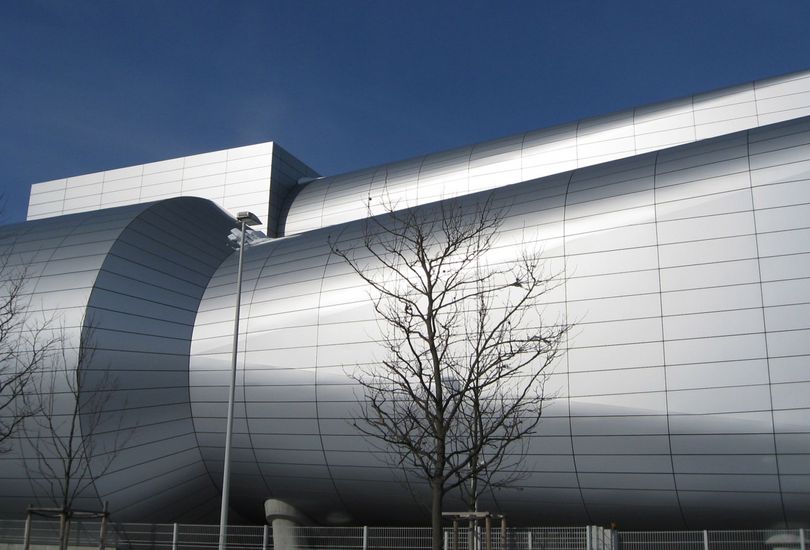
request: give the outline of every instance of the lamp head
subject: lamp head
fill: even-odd
[[[261,224],[261,222],[257,216],[251,212],[247,211],[242,211],[237,214],[237,220],[243,223],[248,226],[252,226]]]

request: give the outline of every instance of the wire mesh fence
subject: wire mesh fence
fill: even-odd
[[[312,550],[349,550],[358,548],[362,548],[362,544],[364,527],[296,527],[290,530],[297,548]]]
[[[148,549],[163,550],[171,550],[176,545],[174,524],[150,524],[118,523],[112,524],[108,532],[108,539],[104,541],[107,548],[117,548],[125,550],[144,550]]]
[[[618,531],[613,531],[596,526],[578,527],[559,527],[503,528],[499,525],[492,525],[488,536],[485,527],[470,528],[466,525],[445,528],[443,534],[443,550],[807,550],[805,530]],[[278,531],[275,538],[271,526],[229,526],[226,540],[228,550],[427,550],[431,548],[431,531],[429,527],[291,527]],[[71,549],[86,550],[104,548],[108,550],[203,550],[218,548],[219,526],[212,525],[109,523],[103,541],[101,537],[101,522],[96,520],[76,520],[70,524],[69,545]],[[29,550],[56,550],[59,542],[59,521],[39,519],[31,522],[29,533]],[[26,522],[22,520],[0,520],[0,550],[21,550],[26,537]]]
[[[360,550],[364,548],[368,550],[406,550],[416,548],[431,548],[431,531],[429,528],[397,527],[388,528],[384,527],[370,527],[366,529],[367,535],[366,540],[361,542]]]
[[[507,530],[506,547],[502,550],[575,550],[586,548],[587,534],[584,527],[533,527],[524,529],[516,528]],[[500,546],[496,546],[497,550],[501,550]]]
[[[179,550],[212,549],[218,547],[219,533],[219,525],[175,524],[114,524],[105,546],[109,549],[114,548],[121,550]],[[229,526],[226,539],[227,548],[233,550],[267,550],[272,548],[272,537],[269,526]]]
[[[0,542],[7,544],[19,543],[24,540],[25,524],[25,520],[0,520]]]
[[[763,531],[753,530],[738,530],[734,531],[727,530],[723,531],[707,531],[709,550],[803,550],[802,532],[794,530],[767,530]]]
[[[622,550],[650,550],[654,549],[667,550],[806,550],[806,530],[717,530],[695,531],[619,531],[616,536],[618,547]]]
[[[93,522],[78,521],[70,523],[68,542],[71,548],[97,548],[100,535],[101,522]],[[31,523],[29,534],[29,542],[32,547],[40,547],[58,545],[60,529],[59,521],[48,519],[40,519]],[[1,520],[0,525],[0,543],[11,544],[22,544],[25,540],[25,520]]]
[[[650,549],[671,550],[705,550],[703,532],[699,531],[619,531],[617,535],[619,547],[625,550],[646,550]]]

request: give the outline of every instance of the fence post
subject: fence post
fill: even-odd
[[[263,527],[263,529],[262,550],[267,550],[268,541],[269,535],[269,528],[268,524],[265,523]]]
[[[492,550],[491,522],[491,518],[488,514],[485,519],[485,530],[484,535],[485,539],[484,548],[486,550]]]
[[[362,545],[362,550],[367,550],[368,548],[368,526],[363,526]]]
[[[708,530],[703,530],[703,538],[704,550],[709,550]]]
[[[105,501],[104,504],[99,536],[99,543],[98,550],[105,550],[106,542],[107,525],[108,517],[108,501]]]
[[[586,533],[586,550],[592,550],[591,535],[591,526],[587,526],[585,527]]]
[[[449,532],[445,529],[443,533],[444,534],[443,543],[443,549],[446,550],[450,550],[449,547]]]
[[[28,507],[25,525],[24,536],[24,550],[29,550],[30,546],[31,530],[32,515],[31,511],[30,506]]]
[[[805,534],[804,529],[799,529],[800,535],[800,550],[806,550],[805,545]]]
[[[530,529],[529,528],[527,540],[528,550],[533,550],[532,530]]]
[[[65,541],[65,532],[67,528],[66,518],[63,506],[60,510],[59,517],[60,522],[59,527],[59,550],[67,550],[67,545]]]
[[[174,522],[173,526],[172,539],[172,550],[177,550],[178,536],[178,524]]]

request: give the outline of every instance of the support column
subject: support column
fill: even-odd
[[[265,516],[268,523],[271,524],[273,531],[273,550],[298,550],[295,527],[311,524],[312,523],[308,518],[295,508],[287,503],[276,499],[269,499],[265,501]]]

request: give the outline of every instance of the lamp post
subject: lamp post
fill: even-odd
[[[241,231],[238,264],[235,313],[234,320],[233,341],[231,371],[227,416],[226,434],[222,490],[221,512],[219,534],[219,550],[225,550],[226,546],[229,499],[230,461],[233,422],[237,363],[242,279],[246,226],[258,225],[262,222],[252,212],[238,212],[237,219],[241,224]]]

